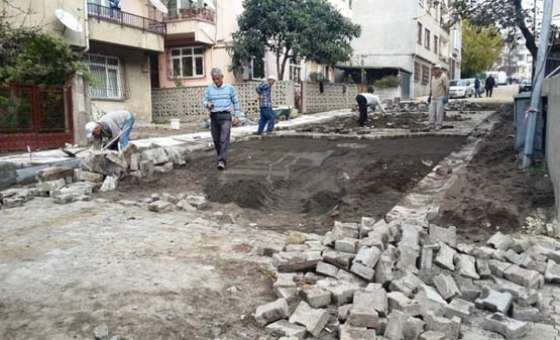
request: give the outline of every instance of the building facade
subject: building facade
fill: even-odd
[[[397,76],[400,83],[400,95],[404,98],[423,96],[428,94],[428,87],[431,71],[434,65],[440,64],[447,70],[450,79],[460,78],[461,38],[460,23],[451,21],[448,1],[427,0],[407,1],[375,0],[354,1],[352,9],[352,20],[363,28],[361,36],[353,41],[354,54],[350,62],[339,66],[343,73],[339,77],[346,77],[365,84],[372,84],[376,81],[387,76]]]

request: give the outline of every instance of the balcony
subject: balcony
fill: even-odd
[[[194,42],[210,45],[215,44],[216,26],[216,11],[203,7],[190,7],[188,8],[182,8],[172,11],[165,17],[165,21],[167,24],[167,38],[172,39],[190,40]]]
[[[163,43],[166,32],[166,23],[159,21],[122,11],[119,9],[111,8],[92,3],[88,3],[88,18],[90,38],[92,40],[159,52],[163,51]]]

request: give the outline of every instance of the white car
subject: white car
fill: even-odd
[[[474,94],[474,81],[467,79],[463,79],[459,80],[453,80],[449,82],[449,98],[463,98],[472,97]]]

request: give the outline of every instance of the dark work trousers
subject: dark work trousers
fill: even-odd
[[[215,149],[216,151],[218,161],[222,161],[225,163],[227,160],[227,153],[229,145],[230,139],[230,134],[232,123],[232,116],[230,112],[224,111],[222,112],[215,112],[211,113],[211,132]]]
[[[493,88],[486,88],[486,97],[492,97],[493,92]]]
[[[359,125],[364,127],[366,123],[368,118],[367,111],[368,106],[367,105],[367,100],[364,96],[360,95],[357,95],[356,100],[358,104],[360,114],[359,121]]]

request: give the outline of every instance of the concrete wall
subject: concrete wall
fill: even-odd
[[[110,43],[122,46],[130,47],[158,52],[164,52],[164,37],[161,35],[143,30],[139,28],[126,26],[122,26],[116,23],[100,20],[94,17],[89,17],[89,36],[91,40],[102,42]]]
[[[152,94],[153,98],[153,117],[155,122],[162,123],[167,122],[172,118],[178,118],[185,122],[198,122],[202,121],[208,117],[208,112],[202,105],[203,96],[207,86],[195,86],[191,87],[185,87],[161,89],[154,89]],[[234,84],[238,94],[241,104],[241,111],[245,113],[250,119],[256,119],[258,115],[259,99],[255,89],[259,82],[247,82],[243,83]],[[277,82],[274,86],[272,93],[273,95],[273,104],[276,106],[294,106],[294,84],[291,82]]]
[[[152,102],[150,76],[148,57],[143,50],[128,49],[123,47],[115,48],[115,46],[102,44],[93,44],[90,52],[119,57],[124,64],[124,78],[124,84],[126,97],[120,100],[108,99],[92,98],[91,101],[96,107],[106,112],[114,110],[128,110],[134,113],[138,122],[143,123],[150,123],[152,120]],[[94,108],[93,112],[97,111]]]
[[[18,0],[9,2],[13,5],[9,6],[4,2],[0,0],[0,11],[5,11],[13,24],[18,26],[22,25],[26,27],[39,27],[45,32],[63,39],[67,42],[75,46],[86,47],[85,28],[85,17],[84,0],[64,0],[60,1],[46,0]],[[58,8],[63,9],[74,16],[82,26],[82,32],[75,32],[69,29],[65,29],[63,24],[57,19],[54,13]]]
[[[320,92],[320,87],[319,83],[309,82],[303,82],[303,113],[310,113],[323,112],[341,109],[347,109],[353,107],[355,104],[355,98],[357,94],[357,87],[353,84],[324,84],[323,89],[323,93]]]
[[[544,81],[543,95],[548,96],[548,108],[546,134],[546,159],[551,180],[553,184],[556,202],[556,217],[560,220],[560,135],[560,75]]]

